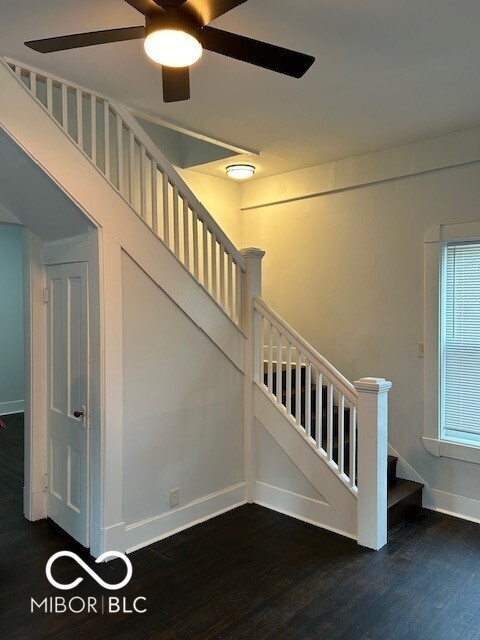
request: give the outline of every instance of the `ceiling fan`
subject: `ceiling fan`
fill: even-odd
[[[145,16],[145,25],[69,35],[25,42],[26,46],[38,52],[47,53],[94,45],[145,38],[145,51],[150,58],[162,65],[163,95],[165,102],[188,100],[190,95],[189,67],[200,58],[204,49],[296,78],[301,78],[315,61],[313,57],[260,41],[207,26],[213,20],[245,2],[247,0],[124,0]]]

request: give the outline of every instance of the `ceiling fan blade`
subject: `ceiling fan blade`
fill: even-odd
[[[60,51],[101,44],[125,41],[144,38],[145,36],[145,27],[140,26],[131,27],[92,32],[82,33],[25,42],[25,45],[34,50],[41,53],[47,53]]]
[[[129,4],[136,9],[141,13],[146,16],[152,15],[156,12],[163,14],[164,10],[153,0],[124,0]]]
[[[314,57],[243,36],[210,27],[204,27],[200,33],[200,41],[205,49],[239,60],[299,79],[305,74],[315,61]]]
[[[245,2],[247,0],[187,0],[182,9],[193,17],[197,22],[203,26]]]
[[[189,67],[176,68],[163,66],[162,69],[163,93],[163,98],[164,102],[171,102],[184,101],[190,99]]]

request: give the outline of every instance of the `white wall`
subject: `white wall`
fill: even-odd
[[[189,522],[218,511],[217,494],[244,499],[243,402],[243,375],[209,339],[127,255],[122,255],[124,428],[124,515],[127,525],[127,547],[139,545],[149,538],[153,539]],[[170,509],[170,490],[178,487],[180,499],[179,509]],[[140,530],[129,536],[129,525],[147,520],[144,533]],[[192,503],[207,498],[199,515]],[[172,525],[164,524],[162,516],[176,515]],[[234,503],[226,501],[220,508],[225,508]]]
[[[417,344],[423,340],[423,242],[426,231],[435,224],[480,220],[480,167],[477,161],[461,166],[464,159],[468,162],[480,159],[479,137],[461,135],[471,143],[464,155],[458,144],[453,150],[450,139],[435,141],[430,163],[452,164],[450,168],[429,172],[427,162],[419,175],[414,170],[418,149],[425,150],[425,144],[373,156],[343,161],[351,172],[340,188],[333,179],[327,184],[314,183],[324,172],[319,168],[266,179],[264,191],[261,180],[244,188],[243,200],[244,206],[318,193],[322,195],[278,205],[243,211],[243,241],[246,246],[258,246],[265,250],[264,269],[264,298],[352,381],[364,376],[382,376],[394,381],[390,397],[390,444],[429,485],[426,495],[426,504],[480,518],[479,486],[480,470],[478,465],[445,458],[436,458],[426,451],[421,442],[423,414],[423,361],[417,357]],[[409,167],[407,173],[400,170],[403,164]]]
[[[22,263],[22,227],[6,224],[0,224],[0,301],[0,366],[0,415],[23,410],[24,398],[24,349],[23,326],[23,296]]]

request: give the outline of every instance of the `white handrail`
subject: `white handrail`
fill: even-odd
[[[254,308],[260,312],[262,316],[266,318],[300,351],[307,355],[312,364],[318,368],[325,376],[327,376],[352,404],[356,404],[358,400],[358,394],[353,384],[336,369],[333,365],[314,349],[303,337],[260,298],[254,298]]]
[[[241,326],[242,275],[245,271],[245,261],[243,257],[164,155],[156,146],[126,107],[102,95],[13,60],[2,58],[0,62],[48,113],[142,220],[170,250],[237,326]]]

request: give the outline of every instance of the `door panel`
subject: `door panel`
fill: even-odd
[[[48,470],[47,515],[83,545],[89,545],[88,483],[88,370],[89,356],[88,333],[88,294],[87,263],[73,263],[47,267],[47,281],[49,292],[48,313],[48,375],[49,391],[48,424]],[[76,418],[74,412],[82,413]]]

